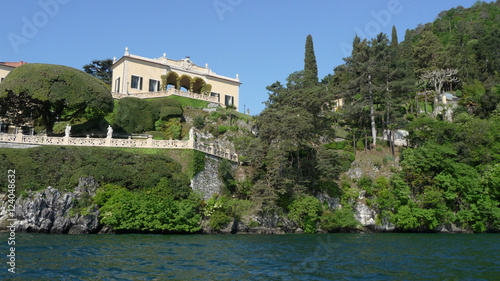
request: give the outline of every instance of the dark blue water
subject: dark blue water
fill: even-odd
[[[0,235],[0,249],[3,260],[0,264],[0,277],[4,280],[224,280],[456,280],[500,280],[500,235],[390,234],[333,234],[311,235],[241,235],[218,236],[198,235],[64,235],[16,234],[16,274],[7,272],[8,237],[5,233]]]

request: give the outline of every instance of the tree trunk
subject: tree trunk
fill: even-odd
[[[395,137],[394,130],[391,130],[391,135],[392,143],[391,147],[393,158],[395,157]]]
[[[371,75],[368,76],[369,85],[369,89],[370,105],[371,126],[372,135],[373,139],[373,144],[375,147],[376,143],[377,132],[376,129],[375,117],[374,102],[373,91],[371,88],[372,81],[371,80]]]
[[[355,132],[353,129],[353,143],[354,151],[354,155],[356,155],[356,143]]]
[[[367,135],[365,132],[365,154],[367,152],[368,142]]]

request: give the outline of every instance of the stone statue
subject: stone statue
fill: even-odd
[[[65,130],[65,137],[69,137],[70,136],[71,126],[68,124],[67,123]]]
[[[112,129],[111,125],[108,125],[107,132],[107,138],[111,138],[113,133],[113,129]]]

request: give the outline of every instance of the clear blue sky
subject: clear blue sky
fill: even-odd
[[[404,38],[405,30],[434,20],[440,12],[460,5],[470,8],[477,0],[389,0],[379,1],[369,0],[347,1],[319,0],[315,1],[293,0],[289,1],[239,0],[187,0],[183,1],[157,0],[142,1],[94,0],[6,0],[3,4],[2,15],[0,19],[0,61],[22,61],[68,65],[79,69],[94,59],[121,58],[127,45],[132,54],[153,58],[161,56],[165,52],[170,59],[179,59],[189,56],[194,63],[203,66],[208,63],[210,68],[218,74],[235,78],[238,73],[242,84],[240,90],[240,111],[248,107],[252,115],[260,113],[264,108],[263,102],[269,97],[265,87],[278,80],[283,82],[290,73],[303,69],[305,40],[309,33],[313,36],[314,45],[320,80],[343,62],[342,58],[348,55],[345,47],[350,45],[355,34],[371,38],[380,31],[390,34],[393,24],[397,28],[400,41]]]

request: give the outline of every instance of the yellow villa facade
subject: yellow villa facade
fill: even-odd
[[[198,66],[191,61],[189,57],[179,60],[167,59],[165,52],[162,57],[152,59],[130,54],[127,47],[124,56],[117,60],[114,57],[114,62],[112,68],[112,93],[115,98],[131,96],[140,98],[157,97],[165,93],[174,91],[178,94],[193,97],[197,97],[219,103],[224,106],[233,105],[238,109],[239,101],[239,87],[241,83],[237,74],[235,78],[218,75],[208,68],[207,64],[203,67]]]

